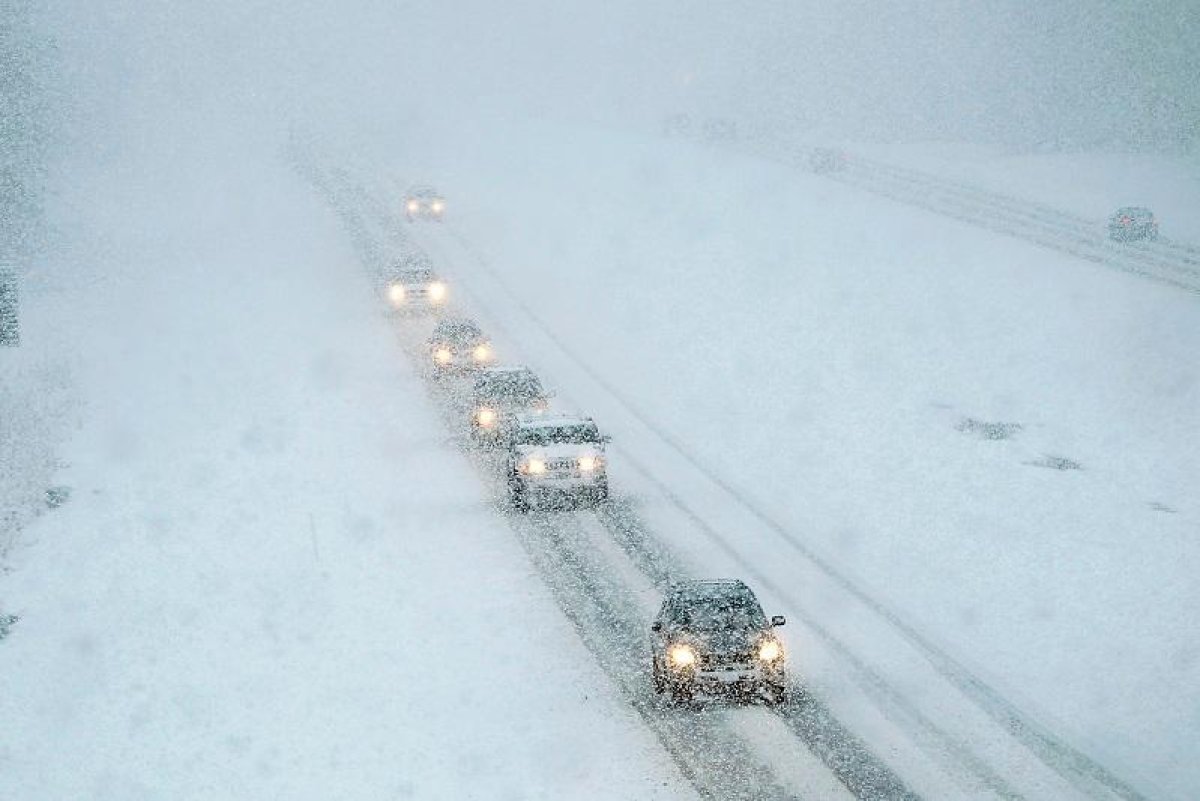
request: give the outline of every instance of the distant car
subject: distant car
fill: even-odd
[[[442,221],[444,216],[446,205],[445,198],[431,186],[423,185],[417,185],[410,188],[406,194],[404,202],[404,206],[406,217],[410,222],[419,219]]]
[[[1119,241],[1130,241],[1148,239],[1152,240],[1158,237],[1158,223],[1152,211],[1143,207],[1121,207],[1109,218],[1108,229],[1110,238]]]
[[[507,476],[510,504],[518,511],[525,512],[546,502],[568,499],[577,502],[582,499],[596,505],[607,499],[609,491],[605,445],[610,439],[601,434],[592,418],[561,414],[523,414],[516,417],[509,440],[507,463]]]
[[[423,312],[439,310],[445,306],[449,295],[447,283],[437,275],[429,258],[424,253],[411,253],[392,263],[384,272],[384,291],[388,302],[395,310],[405,312]]]
[[[786,622],[782,616],[766,617],[755,595],[744,582],[734,579],[681,581],[670,586],[651,628],[653,686],[656,693],[669,692],[674,701],[688,701],[698,692],[713,694],[735,694],[743,698],[764,697],[769,704],[780,704],[786,700],[786,657],[783,646],[772,630]]]
[[[541,412],[547,410],[549,396],[536,375],[527,367],[491,367],[480,370],[472,387],[470,399],[470,428],[473,441],[482,444],[498,444],[506,442],[511,434],[517,416],[523,412]]]
[[[472,320],[464,318],[453,318],[440,321],[435,327],[427,342],[431,364],[435,374],[445,374],[465,372],[486,366],[492,362],[494,357],[492,345],[476,323]]]
[[[818,174],[826,174],[840,172],[846,169],[848,161],[846,154],[840,150],[832,148],[813,148],[808,155],[808,165],[811,172]]]

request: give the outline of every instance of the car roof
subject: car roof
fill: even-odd
[[[438,193],[431,185],[421,184],[410,186],[408,191],[410,195],[421,196],[435,195]]]
[[[1152,214],[1151,210],[1145,207],[1139,206],[1127,206],[1121,207],[1117,210],[1117,214]]]
[[[398,271],[420,269],[432,269],[433,263],[432,259],[425,252],[412,252],[405,253],[393,259],[390,263],[390,269]]]
[[[438,277],[431,266],[414,266],[412,267],[398,267],[391,276],[401,280],[432,280]]]
[[[698,600],[736,596],[743,596],[754,597],[753,591],[740,579],[707,579],[703,580],[686,580],[672,583],[668,589],[667,596],[687,600]]]
[[[551,428],[567,426],[595,424],[592,418],[565,412],[535,414],[531,413],[520,413],[516,418],[517,427],[538,428]]]
[[[494,366],[480,369],[476,375],[476,387],[492,380],[504,380],[509,379],[513,380],[535,382],[540,386],[541,381],[531,368],[524,366]]]
[[[479,372],[480,376],[507,374],[524,373],[533,374],[533,370],[529,367],[524,365],[504,365],[502,366],[495,366],[483,368]]]
[[[476,322],[469,318],[446,318],[437,323],[432,334],[433,337],[456,334],[464,334],[481,335],[482,331]]]

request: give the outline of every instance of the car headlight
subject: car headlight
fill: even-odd
[[[771,662],[777,660],[783,655],[783,651],[779,642],[772,639],[764,642],[760,647],[758,653],[758,658],[764,662]]]
[[[398,305],[404,302],[406,295],[405,287],[401,284],[390,284],[388,291],[388,296],[392,303]]]
[[[523,463],[524,472],[537,475],[545,473],[547,468],[544,460],[537,458],[531,458]]]
[[[475,361],[479,362],[483,362],[487,361],[491,358],[492,352],[490,345],[486,344],[479,344],[473,349],[472,354]]]
[[[436,302],[444,300],[447,293],[447,288],[445,284],[441,282],[433,282],[428,287],[428,293],[431,299]]]
[[[685,668],[694,665],[697,660],[697,655],[695,651],[691,646],[684,644],[677,644],[668,649],[668,659],[671,665],[676,668]]]
[[[409,200],[406,205],[407,211],[411,212],[415,212],[419,211],[420,205],[419,201],[413,200]]]
[[[486,428],[494,426],[498,418],[497,412],[493,409],[486,407],[480,407],[476,413],[476,419],[479,425]]]
[[[431,209],[435,212],[442,212],[444,209],[444,202],[440,200],[436,200],[431,203]]]
[[[434,356],[434,360],[440,364],[447,364],[452,360],[453,354],[448,348],[442,348],[435,349]]]
[[[578,467],[583,472],[589,472],[600,469],[603,465],[603,460],[599,456],[583,456],[578,459]]]

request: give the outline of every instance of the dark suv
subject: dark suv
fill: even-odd
[[[764,697],[769,704],[780,704],[786,700],[785,652],[773,629],[786,623],[782,616],[767,618],[754,594],[744,582],[735,579],[682,581],[671,585],[651,629],[653,685],[656,693],[669,692],[674,701],[688,701],[699,691],[710,693],[730,693],[745,698]]]

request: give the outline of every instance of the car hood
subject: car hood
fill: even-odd
[[[475,402],[476,407],[486,407],[505,412],[515,413],[520,411],[534,408],[537,404],[544,401],[544,399],[507,396],[498,396],[496,397],[476,397]]]
[[[576,459],[583,456],[603,456],[603,449],[596,444],[586,443],[575,444],[571,443],[562,443],[543,446],[539,445],[523,445],[515,446],[516,451],[520,457],[528,457],[535,456],[539,458],[551,460],[560,459]]]
[[[765,633],[761,630],[752,628],[746,629],[724,629],[713,631],[701,631],[689,630],[683,639],[693,644],[699,649],[706,652],[717,654],[732,654],[752,651],[763,638]]]
[[[432,349],[445,348],[461,352],[464,351],[472,351],[477,347],[481,345],[487,344],[487,340],[481,339],[446,339],[442,340],[430,340],[429,345]]]

